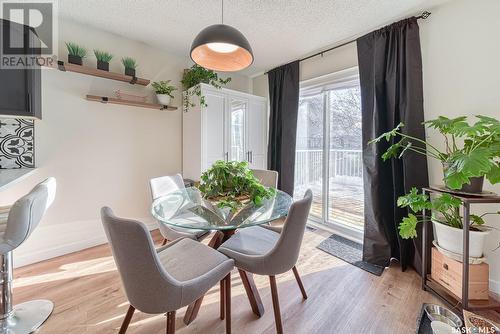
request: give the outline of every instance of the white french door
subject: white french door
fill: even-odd
[[[361,143],[361,103],[358,72],[355,68],[301,83],[297,132],[296,158],[295,169],[295,187],[294,196],[298,198],[302,197],[305,190],[309,188],[313,189],[314,197],[311,212],[311,218],[342,233],[357,239],[362,238],[364,212]]]

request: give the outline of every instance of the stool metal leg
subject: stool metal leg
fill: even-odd
[[[12,251],[0,256],[0,333],[6,333],[27,334],[33,332],[42,325],[52,312],[54,306],[52,302],[48,300],[35,300],[22,303],[12,307]]]

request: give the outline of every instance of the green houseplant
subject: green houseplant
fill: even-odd
[[[109,63],[113,57],[113,55],[105,51],[98,50],[94,49],[94,54],[97,60],[97,69],[103,70],[105,71],[109,71]]]
[[[84,59],[87,55],[87,49],[75,43],[71,42],[65,42],[68,53],[68,62],[74,64],[78,65],[82,65],[83,63],[83,57]]]
[[[500,182],[500,122],[494,118],[483,116],[476,116],[478,120],[470,126],[465,116],[452,119],[441,116],[436,119],[424,122],[427,127],[438,130],[443,137],[446,149],[441,150],[426,141],[413,137],[402,132],[404,124],[400,123],[396,128],[379,136],[368,143],[378,143],[384,139],[388,142],[392,141],[392,144],[382,156],[384,161],[396,157],[400,158],[409,151],[439,160],[443,164],[444,182],[449,189],[471,192],[482,192],[482,180],[486,177],[492,185]]]
[[[458,254],[462,254],[463,219],[460,213],[461,200],[450,194],[446,193],[431,199],[427,194],[419,193],[416,188],[412,188],[410,192],[404,196],[399,197],[397,203],[398,207],[409,209],[410,213],[403,219],[398,227],[400,236],[405,239],[417,237],[417,233],[416,229],[418,224],[424,220],[423,211],[428,210],[432,211],[431,219],[433,224],[434,234],[438,244],[443,248]],[[482,255],[484,241],[489,231],[480,227],[485,224],[483,217],[492,214],[500,214],[500,211],[497,212],[487,213],[480,215],[470,214],[470,257],[481,257]]]
[[[153,89],[154,89],[156,96],[160,104],[167,106],[169,105],[172,98],[175,98],[172,94],[173,91],[177,90],[176,86],[170,85],[171,80],[166,80],[168,81],[164,81],[154,82],[151,84]]]
[[[183,95],[183,108],[186,112],[188,108],[196,105],[191,101],[191,97],[195,96],[199,97],[200,101],[200,106],[205,107],[207,106],[205,99],[201,92],[201,88],[199,84],[202,83],[209,84],[218,89],[227,84],[231,81],[231,78],[223,79],[219,77],[217,73],[211,70],[202,67],[196,64],[194,64],[191,68],[184,71],[183,77],[181,81],[183,88],[185,91]]]
[[[135,59],[130,57],[123,57],[121,60],[122,63],[125,69],[125,75],[134,76],[135,76],[136,73],[137,63]]]
[[[223,208],[227,207],[234,211],[238,210],[243,204],[247,200],[258,206],[262,205],[263,200],[270,198],[275,195],[275,189],[263,186],[248,167],[248,162],[229,161],[229,162],[220,160],[215,162],[210,168],[201,175],[199,189],[205,198],[211,201],[216,202],[218,207]]]

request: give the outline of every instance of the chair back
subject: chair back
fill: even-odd
[[[134,220],[118,218],[109,207],[102,207],[101,212],[101,218],[112,252],[119,273],[128,299],[131,305],[143,312],[150,313],[162,313],[174,310],[180,305],[182,291],[179,282],[166,272],[159,259],[149,232],[144,224]]]
[[[274,247],[268,254],[268,258],[273,264],[273,270],[276,270],[275,274],[283,273],[293,268],[297,261],[311,205],[313,196],[312,192],[309,188],[302,199],[294,202],[291,206],[289,213],[283,225],[279,240]]]
[[[164,176],[151,179],[150,182],[151,193],[153,200],[166,195],[171,192],[181,189],[185,188],[183,179],[180,174],[177,174],[169,176]]]
[[[31,234],[40,222],[44,215],[55,199],[56,187],[56,182],[55,178],[51,177],[45,180],[34,187],[29,193],[22,197],[13,204],[9,211],[5,231],[0,240],[0,254],[5,254],[21,245]]]
[[[251,169],[255,177],[260,181],[262,185],[267,186],[265,187],[277,188],[278,182],[278,172],[270,170]]]

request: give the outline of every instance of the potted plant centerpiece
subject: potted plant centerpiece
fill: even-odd
[[[87,50],[83,47],[75,43],[71,42],[65,42],[68,52],[68,62],[74,64],[78,65],[82,65],[83,64],[83,60],[87,55]]]
[[[173,90],[174,91],[178,89],[174,86],[170,85],[170,80],[166,80],[168,81],[164,81],[154,82],[151,84],[154,90],[159,103],[162,105],[166,106],[170,105],[171,99],[175,97],[172,94]]]
[[[137,64],[136,60],[130,57],[123,57],[121,61],[125,69],[124,73],[126,74],[124,75],[135,76],[136,72]]]
[[[399,233],[403,239],[414,238],[417,236],[416,228],[418,224],[424,220],[423,213],[424,210],[432,210],[431,220],[433,224],[433,230],[435,239],[440,247],[458,255],[463,253],[463,219],[460,213],[461,200],[447,193],[431,199],[427,194],[419,193],[416,188],[412,188],[409,194],[399,197],[397,203],[398,207],[405,208],[409,208],[411,212],[402,221],[399,226]],[[484,241],[490,230],[484,227],[485,222],[482,217],[492,214],[500,214],[500,211],[492,213],[485,213],[481,215],[470,214],[470,240],[469,253],[470,257],[480,257],[483,255]]]
[[[201,88],[199,84],[203,83],[211,85],[216,88],[220,89],[231,81],[230,77],[225,79],[219,78],[218,74],[213,71],[200,66],[195,63],[191,68],[184,71],[183,77],[181,81],[183,88],[185,91],[183,95],[183,108],[185,112],[190,107],[194,107],[195,105],[190,99],[194,96],[198,96],[200,99],[200,106],[205,107],[207,106],[205,99],[201,92]]]
[[[109,71],[109,63],[113,57],[113,55],[105,51],[102,51],[94,49],[94,54],[97,60],[97,69],[103,70],[105,71]]]
[[[414,152],[440,161],[443,167],[444,181],[447,188],[469,193],[481,193],[484,176],[493,184],[500,182],[500,121],[490,117],[482,116],[476,116],[478,120],[473,126],[468,123],[465,116],[452,119],[441,116],[436,119],[424,122],[427,127],[438,130],[444,139],[445,149],[441,150],[426,141],[405,134],[402,130],[405,124],[401,123],[395,128],[368,143],[378,143],[384,139],[388,142],[393,140],[393,143],[382,156],[384,161],[392,158],[401,157],[407,152]]]
[[[233,214],[245,205],[251,203],[258,206],[262,205],[263,201],[274,196],[276,190],[273,188],[268,188],[262,185],[249,168],[247,162],[229,161],[216,161],[210,168],[201,175],[199,189],[205,198],[221,209],[228,208]]]

